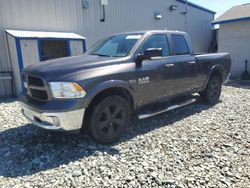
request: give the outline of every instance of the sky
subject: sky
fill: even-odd
[[[189,1],[204,7],[212,10],[216,12],[217,13],[215,17],[216,18],[222,14],[227,10],[231,8],[232,6],[239,5],[247,3],[250,3],[250,0],[189,0]]]

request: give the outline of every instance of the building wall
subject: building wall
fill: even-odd
[[[211,31],[212,25],[211,23],[214,19],[214,15],[209,13],[205,12],[193,7],[189,7],[188,10],[187,30],[188,33],[191,39],[193,46],[195,52],[208,52],[211,44],[212,42],[212,29]]]
[[[250,21],[240,21],[242,22],[238,22],[225,24],[220,25],[219,34],[219,43],[218,41],[219,52],[227,52],[231,54],[232,62],[232,67],[231,74],[232,78],[236,78],[240,77],[240,76],[245,69],[245,60],[248,60],[249,64],[249,68],[250,66],[250,53],[249,49],[250,41]]]
[[[204,52],[208,50],[211,40],[211,22],[213,19],[213,14],[201,10],[193,7],[188,6],[188,19],[186,24],[185,15],[180,13],[185,12],[185,4],[172,0],[108,0],[109,4],[105,7],[106,11],[106,22],[100,22],[102,15],[102,7],[99,0],[89,0],[89,9],[84,9],[82,5],[82,0],[44,0],[40,1],[36,0],[0,0],[0,70],[11,70],[8,51],[5,29],[31,30],[50,31],[73,32],[77,33],[87,38],[87,48],[101,38],[114,33],[135,30],[160,29],[178,30],[187,31],[190,35],[195,51]],[[9,82],[0,82],[0,96],[10,94],[10,89]],[[154,20],[154,11],[159,11],[163,17],[161,20]],[[176,11],[170,11],[169,8],[172,4],[178,6]]]
[[[11,59],[9,60],[13,63],[9,66],[11,66],[11,69],[13,73],[13,82],[17,89],[21,90],[22,89],[20,79],[19,80],[20,75],[20,71],[18,61],[17,51],[16,47],[16,43],[15,38],[8,34],[7,36],[8,46],[10,50],[9,51],[9,56],[7,56]],[[1,85],[5,87],[7,86],[5,85]],[[2,91],[3,95],[4,94],[3,92],[5,91]]]
[[[89,9],[83,9],[83,18],[86,25],[83,29],[84,33],[87,38],[87,42],[88,46],[93,44],[97,40],[113,33],[117,33],[127,31],[140,30],[163,29],[187,31],[191,37],[195,51],[203,52],[208,51],[211,40],[211,29],[212,27],[211,22],[214,18],[213,14],[201,10],[190,6],[188,8],[188,16],[187,25],[186,22],[185,15],[181,13],[185,12],[185,4],[172,0],[109,0],[109,4],[106,8],[106,22],[100,22],[102,15],[102,10],[98,0],[95,0],[90,2]],[[163,17],[161,20],[154,20],[154,14],[155,10],[161,13]],[[169,8],[172,4],[178,6],[176,11],[170,11]]]
[[[1,0],[0,3],[0,66],[0,70],[12,70],[9,59],[7,43],[5,30],[8,29],[29,30],[52,31],[58,31],[67,32],[69,31],[81,34],[83,34],[83,21],[81,0],[44,0],[40,1],[36,0]],[[5,81],[0,82],[0,96],[7,95],[11,94],[10,86],[10,82]]]
[[[72,56],[76,56],[81,55],[84,50],[83,48],[83,44],[81,43],[84,43],[80,40],[71,40],[70,43],[70,51],[71,49],[70,54]]]

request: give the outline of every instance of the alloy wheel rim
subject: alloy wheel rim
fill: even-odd
[[[123,126],[125,118],[124,117],[124,111],[122,107],[118,105],[107,105],[109,106],[105,107],[101,114],[99,121],[99,128],[102,133],[108,136],[112,136],[119,132],[120,128]]]

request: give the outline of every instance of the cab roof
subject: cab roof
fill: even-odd
[[[159,33],[163,33],[178,34],[187,34],[185,33],[187,32],[179,31],[175,30],[177,31],[169,30],[143,30],[141,31],[136,31],[124,32],[115,34],[115,35],[124,34],[129,34],[127,35],[131,34],[132,35],[137,34],[146,35],[144,34]]]

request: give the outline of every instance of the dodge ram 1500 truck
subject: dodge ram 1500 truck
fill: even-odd
[[[22,107],[23,114],[34,124],[40,127],[51,130],[63,130],[68,131],[83,130],[93,137],[97,142],[107,144],[118,140],[125,132],[130,123],[131,116],[136,114],[139,119],[147,118],[194,102],[195,98],[190,96],[197,92],[205,102],[211,105],[215,104],[220,97],[222,84],[228,76],[231,68],[231,62],[230,55],[226,53],[196,55],[193,50],[191,42],[186,32],[174,31],[141,31],[116,34],[98,42],[81,56],[63,58],[51,60],[25,68],[22,74],[24,91],[19,100]]]

